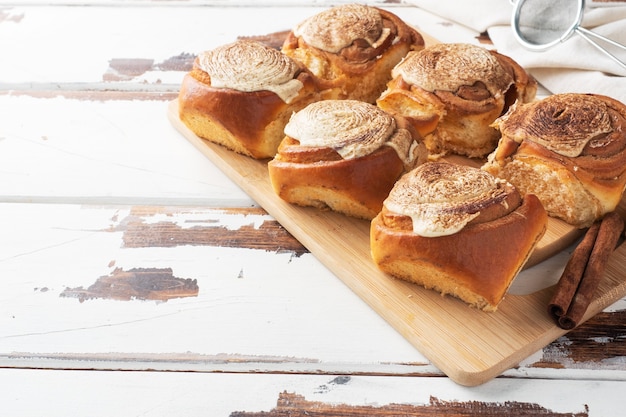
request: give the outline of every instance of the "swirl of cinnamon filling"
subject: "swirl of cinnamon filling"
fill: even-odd
[[[470,223],[481,223],[501,217],[515,210],[521,203],[520,193],[510,184],[476,168],[442,162],[429,162],[419,166],[405,175],[397,182],[384,203],[384,214],[392,213],[410,218],[413,232],[423,237],[434,237],[454,234]],[[390,222],[398,224],[403,223],[395,219]]]
[[[413,158],[414,142],[409,132],[404,129],[398,129],[394,117],[371,104],[354,100],[324,100],[309,105],[293,115],[284,130],[286,135],[299,141],[300,146],[311,147],[325,147],[333,149],[344,159],[352,159],[368,155],[384,145],[392,146],[398,153],[400,158],[406,162]]]
[[[369,46],[376,48],[385,42],[391,33],[389,28],[384,27],[383,20],[378,10],[375,8],[357,4],[350,4],[331,8],[307,19],[295,27],[293,31],[296,36],[301,37],[310,45],[327,52],[336,53],[349,46],[356,40],[364,40]]]
[[[598,179],[612,179],[623,174],[626,169],[626,106],[616,100],[603,96],[584,94],[569,93],[550,96],[538,102],[519,106],[496,122],[503,135],[519,144],[526,140],[536,143],[557,154],[567,158],[578,167],[593,173]]]
[[[302,82],[294,78],[301,69],[296,62],[279,51],[257,42],[241,40],[199,54],[196,65],[210,76],[211,86],[215,88],[229,88],[240,91],[247,92],[266,90],[274,92],[284,101],[288,103],[297,96],[303,86]]]
[[[468,44],[436,44],[419,51],[410,52],[404,60],[396,66],[392,72],[393,78],[401,76],[406,83],[417,86],[429,92],[444,91],[466,96],[470,99],[478,93],[477,99],[486,99],[490,96],[497,98],[502,97],[514,81],[511,75],[505,70],[496,57],[485,48]],[[485,89],[487,96],[478,90]]]

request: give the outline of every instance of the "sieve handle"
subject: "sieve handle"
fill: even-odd
[[[596,48],[623,68],[626,69],[626,63],[611,53],[594,40],[591,38],[596,38],[616,47],[626,50],[626,46],[615,41],[598,34],[594,32],[579,26],[575,30],[578,34]]]

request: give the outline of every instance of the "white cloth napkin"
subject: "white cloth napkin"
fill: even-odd
[[[513,7],[509,0],[475,0],[469,1],[447,0],[414,0],[410,2],[421,8],[444,18],[468,27],[478,32],[488,32],[496,50],[514,59],[530,72],[546,89],[553,93],[564,93],[568,92],[604,94],[626,103],[626,71],[599,51],[577,34],[573,34],[568,40],[546,51],[536,52],[526,49],[515,39],[511,26]],[[613,6],[615,7],[586,8],[581,26],[626,45],[626,6]],[[599,42],[623,61],[626,61],[626,51]]]

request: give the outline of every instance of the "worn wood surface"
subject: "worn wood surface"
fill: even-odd
[[[378,413],[400,409],[414,415],[442,415],[453,410],[473,414],[612,416],[626,408],[625,299],[621,300],[486,384],[470,388],[457,385],[408,343],[232,181],[180,137],[165,116],[166,104],[174,98],[192,55],[240,36],[257,36],[285,30],[287,24],[324,8],[324,2],[249,2],[243,7],[218,1],[42,1],[24,3],[0,1],[0,331],[0,400],[4,414],[15,416],[119,415],[186,416],[276,415],[321,410],[319,415]],[[411,6],[376,1],[442,41],[485,42],[485,37]],[[570,248],[540,266],[545,281],[554,282],[567,258]],[[512,291],[523,295],[547,282],[516,282]]]

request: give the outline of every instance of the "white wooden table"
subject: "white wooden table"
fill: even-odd
[[[280,1],[262,7],[253,2],[149,0],[137,1],[67,1],[0,2],[0,409],[5,416],[174,416],[339,415],[442,415],[542,415],[617,416],[626,409],[626,304],[625,298],[489,383],[471,388],[460,386],[446,377],[319,262],[173,128],[165,112],[195,54],[246,35],[261,35],[289,29],[293,24],[337,2]],[[479,42],[476,34],[407,4],[375,1],[441,41]],[[558,268],[569,253],[562,253],[551,268]]]

